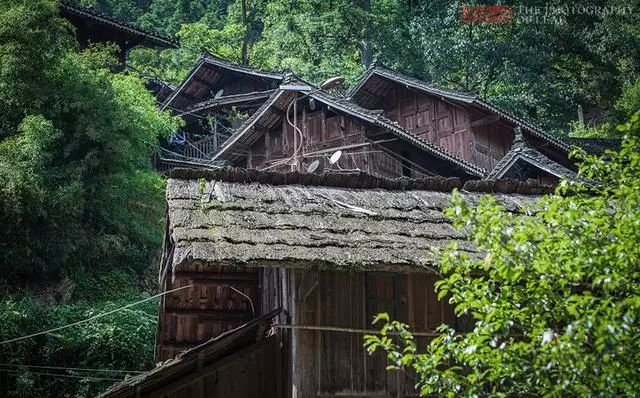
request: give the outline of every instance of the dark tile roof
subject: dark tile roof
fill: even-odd
[[[443,247],[456,240],[461,250],[477,255],[474,244],[466,240],[466,233],[455,229],[443,210],[450,206],[452,188],[460,186],[460,180],[437,177],[418,180],[404,179],[391,180],[364,175],[320,175],[304,173],[280,173],[238,169],[209,171],[175,170],[167,185],[167,232],[172,247],[162,274],[167,274],[192,261],[200,262],[204,267],[221,265],[296,268],[431,272],[438,259],[432,249]],[[463,186],[462,198],[470,204],[476,204],[483,194],[471,192],[467,189],[489,190],[510,187],[515,190],[542,193],[549,188],[515,181],[502,182],[470,181]],[[509,211],[516,211],[537,198],[516,193],[494,195]]]
[[[282,311],[275,310],[241,326],[216,337],[202,344],[183,352],[173,359],[152,370],[115,384],[97,398],[111,398],[136,396],[136,390],[140,388],[140,393],[153,393],[155,388],[184,377],[188,377],[200,368],[217,362],[250,346],[268,338],[271,332],[275,317]]]
[[[206,63],[217,66],[221,68],[236,72],[260,77],[279,81],[284,78],[284,73],[280,71],[269,71],[240,65],[223,59],[215,56],[207,52],[202,55]]]
[[[207,65],[237,73],[244,74],[270,80],[277,82],[281,81],[284,77],[284,73],[272,71],[266,71],[254,68],[243,66],[224,60],[209,53],[205,52],[191,70],[187,76],[171,95],[167,99],[163,104],[162,109],[168,107],[177,96],[191,83],[193,78],[201,68]]]
[[[503,178],[511,168],[515,166],[518,161],[523,161],[554,176],[561,178],[563,177],[574,180],[578,179],[576,172],[569,169],[548,158],[546,156],[530,146],[516,133],[516,139],[511,149],[498,163],[487,177],[487,179],[492,180]]]
[[[164,47],[177,48],[180,44],[174,39],[157,33],[142,29],[131,24],[117,19],[89,8],[79,6],[69,1],[64,0],[60,2],[60,9],[63,16],[67,15],[71,15],[89,19],[94,21],[100,24],[109,26],[128,34],[142,38],[147,44]]]
[[[253,143],[261,133],[255,131],[254,126],[258,120],[264,117],[280,117],[280,113],[285,111],[277,105],[284,105],[289,103],[290,99],[289,97],[293,98],[294,92],[285,90],[277,89],[262,106],[247,119],[224,143],[217,152],[213,155],[212,160],[233,159],[237,157],[228,151],[232,149],[244,142]],[[278,112],[272,115],[272,107],[276,107]],[[269,123],[265,122],[261,124],[266,127],[270,127]]]
[[[487,171],[461,158],[430,142],[418,137],[402,127],[397,123],[383,116],[382,112],[363,108],[346,98],[334,96],[322,91],[314,90],[306,95],[328,105],[337,110],[367,122],[381,127],[422,150],[438,158],[448,161],[472,175],[480,177],[486,175]],[[261,108],[257,111],[227,140],[218,153],[214,155],[213,160],[220,157],[237,143],[242,141],[251,131],[256,121],[266,114],[273,105],[280,99],[291,95],[289,91],[279,89],[272,96]],[[289,99],[283,101],[288,104]]]
[[[442,97],[446,99],[480,107],[490,112],[498,115],[504,119],[524,129],[535,136],[544,140],[565,151],[570,151],[570,146],[557,138],[543,131],[531,123],[519,117],[517,117],[503,110],[486,100],[480,99],[475,94],[457,92],[440,89],[421,80],[408,76],[396,71],[374,63],[353,88],[350,92],[349,97],[355,98],[364,87],[369,79],[373,76],[376,75],[436,96]]]

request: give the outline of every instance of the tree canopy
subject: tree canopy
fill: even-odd
[[[82,53],[77,53],[69,25],[59,17],[56,2],[39,0],[35,1],[3,1],[0,5],[0,83],[0,173],[0,239],[3,243],[0,260],[5,275],[14,273],[27,274],[55,272],[80,262],[98,267],[123,262],[148,264],[146,258],[157,248],[159,236],[157,229],[163,208],[148,203],[161,202],[163,183],[150,169],[150,158],[160,136],[169,134],[179,125],[171,116],[158,112],[153,98],[145,88],[142,80],[132,75],[111,73],[113,47],[95,48]]]
[[[174,1],[154,0],[149,2],[104,0],[82,0],[138,23],[145,28],[177,36],[182,44],[182,49],[159,52],[147,49],[136,50],[132,58],[135,67],[173,82],[179,82],[204,50],[236,62],[267,69],[289,69],[302,78],[318,82],[335,75],[344,75],[352,84],[373,59],[444,88],[472,92],[557,134],[568,134],[570,122],[578,119],[578,106],[582,107],[593,125],[598,125],[605,119],[625,120],[635,112],[622,105],[616,107],[616,101],[625,92],[633,89],[640,67],[640,31],[635,14],[626,6],[614,1],[596,0],[579,5],[597,8],[615,7],[616,12],[580,12],[575,3],[561,0],[547,1],[507,2],[512,8],[511,23],[463,23],[461,16],[462,6],[477,3],[454,0],[421,1],[385,0],[344,1],[284,0],[270,1],[258,0]],[[531,18],[535,10],[547,13],[545,17]],[[123,12],[133,7],[137,12]]]
[[[113,72],[115,46],[93,47],[81,53],[77,49],[72,28],[59,14],[57,2],[52,0],[0,0],[0,270],[0,342],[80,320],[148,296],[143,290],[153,287],[144,277],[156,260],[161,245],[162,231],[164,179],[151,168],[151,158],[160,136],[166,136],[179,126],[179,122],[167,113],[159,112],[153,97],[141,79],[131,74]],[[3,397],[79,397],[95,395],[125,373],[46,371],[25,365],[132,370],[153,366],[153,342],[157,312],[157,300],[83,327],[0,346],[0,381]]]

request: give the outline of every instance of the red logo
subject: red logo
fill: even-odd
[[[463,5],[462,8],[461,19],[463,23],[494,23],[499,24],[510,23],[512,20],[512,7],[503,5]]]

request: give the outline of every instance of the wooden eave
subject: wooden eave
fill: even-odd
[[[185,79],[172,94],[166,100],[160,109],[171,108],[182,112],[186,111],[184,101],[179,101],[179,98],[188,95],[197,102],[201,102],[208,96],[212,95],[209,91],[227,74],[241,75],[253,80],[265,82],[265,85],[274,88],[283,79],[284,75],[276,72],[263,71],[234,64],[215,57],[210,54],[205,53],[191,70]]]
[[[178,48],[179,46],[178,42],[168,37],[160,35],[156,33],[141,29],[130,24],[90,9],[78,6],[68,1],[60,1],[60,8],[61,15],[68,18],[73,17],[89,21],[102,26],[107,29],[112,29],[120,32],[128,36],[138,44],[151,47]]]
[[[185,351],[173,359],[154,369],[124,381],[115,384],[97,398],[133,398],[143,394],[147,395],[197,373],[199,376],[203,376],[217,369],[228,361],[248,353],[269,336],[275,317],[282,311],[278,309],[212,339],[204,343]]]

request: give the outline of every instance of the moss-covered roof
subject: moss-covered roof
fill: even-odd
[[[177,169],[167,184],[167,245],[165,253],[165,275],[181,267],[222,265],[317,269],[430,271],[437,260],[433,249],[443,247],[456,240],[461,250],[476,253],[474,245],[466,240],[465,233],[454,229],[443,211],[450,205],[451,191],[461,185],[458,179],[437,177],[418,180],[406,179],[389,180],[361,174],[345,175],[262,172],[238,169],[224,169],[207,171]],[[513,181],[469,181],[462,188],[462,196],[468,203],[477,203],[484,192],[511,192],[494,194],[508,210],[516,211],[532,200],[531,194],[540,194],[547,191],[548,187]]]

